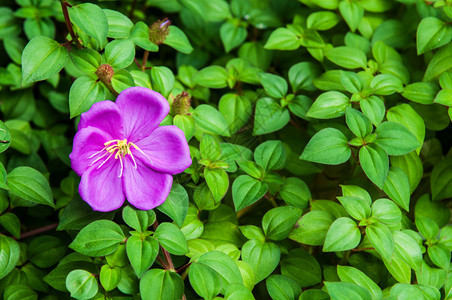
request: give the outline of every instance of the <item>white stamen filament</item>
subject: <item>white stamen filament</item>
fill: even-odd
[[[119,159],[120,163],[120,172],[118,177],[122,177],[124,168],[124,164],[123,159],[128,154],[130,154],[132,160],[134,165],[134,169],[137,169],[137,163],[135,158],[130,148],[132,146],[142,154],[152,163],[152,161],[147,154],[142,151],[138,146],[131,142],[127,142],[127,139],[122,140],[114,139],[104,143],[104,148],[94,153],[88,157],[89,159],[94,157],[102,153],[102,155],[98,157],[93,161],[91,162],[90,166],[91,166],[103,158],[108,155],[108,156],[102,163],[97,166],[97,169],[101,168],[113,155],[115,159]]]

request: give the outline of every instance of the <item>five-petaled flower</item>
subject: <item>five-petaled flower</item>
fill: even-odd
[[[74,138],[73,150],[70,156],[72,168],[81,178],[79,189],[81,197],[96,211],[111,211],[121,207],[126,198],[135,207],[144,210],[149,210],[163,203],[169,194],[173,180],[172,175],[182,172],[191,165],[191,160],[188,145],[183,132],[175,126],[158,126],[169,112],[170,108],[168,103],[162,95],[149,89],[141,87],[132,87],[121,92],[115,102],[105,101],[95,103],[90,110],[82,114],[78,127],[78,131]]]

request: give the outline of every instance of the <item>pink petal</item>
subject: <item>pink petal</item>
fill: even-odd
[[[120,164],[118,160],[113,157],[98,169],[99,162],[89,168],[82,174],[79,188],[79,192],[83,200],[87,202],[95,211],[100,211],[105,212],[114,210],[120,208],[124,202],[125,198],[123,191],[122,178],[117,176],[120,174]]]
[[[86,112],[81,115],[80,121],[78,127],[78,131],[89,126],[98,128],[106,132],[116,139],[123,139],[123,133],[124,129],[123,120],[121,116],[120,111],[117,105],[111,101],[108,100],[94,103],[91,108]]]
[[[80,176],[83,174],[92,162],[102,155],[102,153],[99,154],[90,158],[94,154],[104,148],[104,143],[108,141],[113,139],[110,134],[98,128],[94,127],[85,127],[77,132],[74,138],[73,146],[73,150],[69,156],[71,160],[71,166],[74,171]]]
[[[170,108],[166,99],[160,94],[147,88],[141,87],[131,87],[121,92],[117,98],[116,103],[120,110],[122,117],[125,122],[125,129],[124,136],[130,141],[136,142],[145,137],[149,136],[161,122],[169,112]]]
[[[166,173],[175,174],[181,173],[191,165],[192,161],[190,155],[189,147],[184,134],[178,127],[170,125],[171,126],[160,126],[149,136],[135,143],[146,155],[143,154],[132,146],[133,155],[143,162],[146,165],[157,171]]]
[[[170,174],[157,172],[148,167],[138,160],[136,160],[137,165],[137,169],[134,168],[134,164],[129,154],[124,158],[124,171],[123,180],[124,190],[128,202],[137,208],[143,210],[150,210],[162,204],[166,199],[171,189],[173,179]]]

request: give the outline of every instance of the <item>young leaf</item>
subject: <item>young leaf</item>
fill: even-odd
[[[359,243],[361,239],[361,235],[356,223],[351,219],[346,217],[342,217],[335,220],[331,225],[327,232],[323,248],[323,252],[327,252],[344,251],[352,249],[356,247]]]
[[[176,272],[170,270],[154,269],[147,271],[141,279],[139,285],[139,289],[141,296],[143,300],[156,300],[161,298],[161,295],[165,295],[169,299],[181,299],[184,293],[184,283],[182,279]]]
[[[144,273],[152,266],[158,254],[159,250],[159,245],[156,239],[153,237],[146,236],[144,239],[141,237],[136,235],[132,235],[127,239],[126,248],[126,252],[130,262],[138,278],[141,278]]]
[[[84,112],[89,110],[94,103],[105,100],[106,94],[106,90],[101,82],[87,76],[83,76],[76,79],[73,83],[70,89],[69,94],[69,103],[70,117],[72,118],[80,115]]]
[[[360,102],[359,101],[361,110],[366,117],[376,126],[378,126],[382,121],[385,115],[386,110],[385,107],[384,103],[379,97],[375,96],[371,96],[364,99],[363,98]]]
[[[219,203],[225,195],[229,187],[229,178],[227,174],[223,169],[205,168],[204,171],[204,176],[207,184],[214,198],[215,202]]]
[[[276,170],[281,169],[284,167],[286,159],[286,152],[284,147],[281,141],[277,140],[267,141],[259,145],[255,150],[254,154],[254,158],[257,164],[261,166],[265,171],[272,170]]]
[[[346,121],[347,125],[352,132],[358,137],[364,138],[365,137],[371,133],[373,128],[372,124],[370,121],[364,114],[357,110],[347,106],[346,111]]]
[[[205,104],[201,104],[193,111],[192,115],[195,120],[195,126],[200,128],[205,131],[209,133],[216,134],[229,137],[230,136],[230,132],[228,128],[228,124],[226,120],[222,114],[212,106]]]
[[[211,251],[204,254],[197,259],[197,262],[211,268],[219,274],[222,280],[223,288],[227,289],[228,286],[235,283],[239,283],[242,284],[243,282],[239,269],[234,261],[226,254],[222,252],[216,251]]]
[[[377,222],[370,225],[366,226],[366,235],[369,239],[370,242],[378,253],[382,256],[383,259],[390,262],[393,256],[395,245],[393,236],[391,230],[387,226],[380,222]]]
[[[159,225],[154,235],[155,237],[161,245],[165,249],[172,254],[177,255],[183,255],[188,252],[188,248],[185,236],[183,234],[179,228],[175,224],[171,223],[164,222]]]
[[[99,277],[101,285],[106,291],[110,291],[116,288],[118,285],[121,279],[121,269],[119,268],[115,268],[111,267],[108,265],[103,265],[101,269]]]
[[[377,128],[375,132],[377,136],[376,144],[380,146],[390,155],[403,155],[410,152],[414,150],[420,146],[420,144],[414,135],[404,126],[398,123],[392,122],[382,122]]]
[[[274,50],[293,50],[297,49],[301,46],[299,39],[296,34],[292,31],[286,28],[278,28],[272,32],[265,45],[264,46],[265,49]]]
[[[223,88],[227,86],[227,80],[229,76],[225,68],[218,66],[209,66],[199,71],[195,77],[195,82],[202,86],[210,88]]]
[[[231,50],[235,48],[245,41],[247,35],[247,31],[244,27],[240,26],[240,20],[235,19],[231,19],[230,21],[224,23],[220,28],[220,37],[225,49],[227,53]]]
[[[370,205],[364,200],[362,198],[349,196],[344,196],[340,197],[337,197],[339,201],[346,210],[350,216],[357,220],[361,220],[365,219],[369,217],[371,212]]]
[[[169,27],[169,33],[163,43],[173,48],[182,53],[186,54],[190,54],[193,50],[193,48],[184,32],[177,27],[173,25],[172,25],[170,26]]]
[[[289,238],[290,239],[303,244],[315,246],[319,246],[323,245],[328,230],[331,225],[335,219],[333,215],[328,212],[320,210],[314,210],[307,213],[301,217],[295,225],[293,229],[290,233]]]
[[[106,40],[109,29],[108,20],[106,15],[104,11],[98,6],[94,4],[90,3],[84,3],[69,8],[69,12],[71,21],[75,24],[82,30],[97,41],[101,45],[105,45]]]
[[[305,182],[298,178],[294,177],[286,178],[284,185],[281,188],[279,192],[283,200],[289,205],[297,207],[303,209],[307,207],[310,197],[311,199],[311,194],[309,189]]]
[[[260,199],[264,196],[268,189],[267,184],[260,181],[247,175],[241,175],[234,180],[232,187],[232,196],[234,204],[235,210],[238,211],[254,203]]]
[[[204,134],[201,139],[200,145],[200,149],[201,157],[205,159],[208,159],[213,162],[218,160],[221,156],[221,148],[219,142],[212,136],[208,134]]]
[[[286,126],[290,119],[290,115],[287,108],[282,108],[276,101],[271,98],[262,98],[257,101],[255,112],[255,118],[254,122],[253,135],[261,135],[277,131],[281,129]]]
[[[88,299],[92,298],[97,294],[98,290],[98,284],[96,278],[91,273],[84,270],[72,270],[68,275],[66,279],[66,287],[71,294],[71,297],[78,299]]]
[[[384,183],[386,179],[389,169],[389,158],[384,149],[376,144],[372,144],[370,145],[361,147],[359,151],[359,160],[362,168],[367,177],[376,185],[380,188],[383,188]]]
[[[325,128],[315,134],[306,146],[299,159],[325,164],[336,165],[346,162],[351,157],[351,151],[347,139],[343,133],[337,129],[333,128]]]
[[[195,262],[190,265],[188,274],[189,280],[191,285],[198,295],[206,299],[213,299],[220,292],[222,285],[221,279],[217,272],[208,266]]]
[[[267,73],[260,73],[259,75],[260,81],[265,90],[268,95],[274,98],[278,98],[278,99],[282,98],[286,95],[288,88],[288,87],[287,83],[285,79],[279,76],[273,74]]]
[[[263,216],[262,223],[262,227],[267,238],[275,241],[282,240],[288,237],[289,234],[295,224],[301,216],[302,212],[301,210],[295,207],[285,206],[281,206],[270,210]]]
[[[416,271],[419,271],[422,265],[423,259],[421,249],[417,241],[410,235],[403,231],[395,231],[393,233],[395,244],[395,253],[407,263],[408,263],[411,268]]]
[[[409,211],[410,193],[410,188],[408,178],[404,172],[399,168],[395,167],[391,167],[389,170],[388,175],[385,181],[383,189],[388,196],[396,203],[401,207],[407,211]]]
[[[420,55],[424,53],[433,49],[438,48],[450,42],[452,35],[452,30],[450,25],[437,18],[433,17],[427,17],[422,19],[418,26],[416,36],[416,42],[417,54]]]
[[[350,105],[350,101],[348,97],[342,93],[335,91],[329,91],[321,94],[315,101],[310,108],[306,115],[306,116],[319,119],[330,119],[339,117],[344,115],[346,108]]]
[[[325,56],[331,61],[337,65],[348,69],[365,68],[367,67],[367,58],[364,52],[358,49],[344,46],[339,46],[341,47],[336,47],[326,51]]]

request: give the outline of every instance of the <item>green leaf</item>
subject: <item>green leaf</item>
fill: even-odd
[[[342,190],[343,196],[355,197],[360,198],[368,205],[372,205],[372,201],[371,197],[368,192],[364,189],[358,186],[352,185],[340,185]]]
[[[161,205],[157,207],[158,210],[165,214],[169,217],[181,228],[183,224],[187,214],[189,203],[188,195],[185,189],[180,185],[174,182],[173,185],[166,201]]]
[[[194,79],[197,84],[210,88],[223,88],[227,87],[227,82],[229,75],[225,68],[218,66],[213,65],[208,67],[204,68],[197,73]]]
[[[20,284],[13,284],[8,286],[5,290],[3,297],[6,300],[15,300],[19,299],[24,300],[37,300],[38,298],[38,294],[28,286]]]
[[[387,261],[391,261],[394,251],[395,245],[393,236],[391,230],[387,226],[380,222],[377,222],[370,225],[366,226],[366,236],[369,238],[370,242],[374,247],[377,252]]]
[[[254,203],[260,199],[264,196],[268,189],[267,184],[254,178],[247,175],[241,175],[234,180],[232,187],[232,196],[234,204],[235,210],[238,211]]]
[[[11,139],[11,134],[9,129],[5,124],[4,122],[0,120],[0,140],[5,141],[5,143],[0,143],[0,153],[4,152],[5,151],[9,148]],[[6,186],[6,185],[7,184],[3,185]],[[6,182],[6,177],[5,180]],[[4,188],[6,187],[1,187]]]
[[[350,101],[348,97],[340,92],[334,91],[330,91],[321,94],[315,101],[310,108],[306,115],[306,116],[319,119],[330,119],[339,117],[344,115],[347,107],[350,106]]]
[[[366,85],[366,84],[363,77],[359,76],[357,73],[349,71],[340,71],[340,77],[341,83],[346,90],[351,93],[357,93],[362,91]]]
[[[253,300],[255,299],[252,293],[248,288],[241,284],[231,284],[227,289],[225,293],[225,300],[243,299],[244,300]]]
[[[433,169],[431,176],[431,181],[430,179],[432,194],[432,200],[436,201],[452,197],[452,158],[445,158],[445,159],[436,164]]]
[[[377,126],[375,133],[377,134],[377,139],[375,143],[382,147],[389,155],[403,155],[408,153],[412,151],[421,146],[418,140],[410,130],[404,126],[398,123],[392,122],[384,122]]]
[[[225,49],[227,53],[231,50],[238,46],[245,41],[247,34],[247,30],[240,25],[240,20],[235,19],[231,19],[230,21],[224,23],[220,28],[220,37]]]
[[[362,198],[350,196],[343,196],[341,197],[337,197],[339,201],[346,210],[348,214],[352,217],[357,220],[361,220],[366,219],[370,216],[371,211],[370,209],[370,205],[364,200]]]
[[[409,265],[400,257],[396,254],[394,254],[391,261],[389,262],[384,259],[383,260],[385,267],[396,280],[403,283],[411,283],[411,269]]]
[[[308,245],[315,246],[319,246],[323,245],[328,230],[331,225],[335,219],[333,215],[328,212],[319,210],[314,210],[307,213],[301,217],[295,225],[293,229],[290,233],[289,238],[297,242]]]
[[[102,9],[107,18],[108,24],[108,30],[107,37],[114,38],[127,38],[130,34],[133,27],[133,23],[128,17],[121,13],[115,10],[107,9]]]
[[[437,94],[439,89],[437,85],[430,82],[416,82],[406,86],[403,91],[402,96],[414,102],[426,105],[432,104]]]
[[[450,212],[446,208],[442,202],[436,201],[431,201],[430,194],[424,194],[418,198],[415,205],[415,216],[420,216],[429,218],[433,220],[437,223],[439,227],[445,226],[448,222],[450,218]]]
[[[137,210],[128,205],[123,209],[122,214],[123,219],[127,225],[136,230],[140,232],[145,232],[150,225],[154,223],[155,219],[155,213],[151,210],[147,211]]]
[[[281,169],[284,167],[286,159],[286,152],[284,147],[281,141],[277,140],[267,141],[259,145],[255,150],[254,154],[254,158],[257,164],[267,171],[272,170],[276,170]]]
[[[289,205],[297,207],[303,209],[307,207],[308,203],[311,198],[311,194],[309,189],[305,182],[298,178],[294,177],[288,177],[285,181],[279,192],[283,200]]]
[[[272,299],[297,299],[301,293],[301,289],[297,282],[291,278],[283,275],[270,275],[266,280],[266,284],[267,290],[269,294]]]
[[[288,206],[281,206],[270,210],[263,216],[262,223],[262,227],[265,234],[268,239],[276,241],[282,240],[288,237],[289,234],[295,224],[301,216],[302,212],[299,208]]]
[[[200,144],[200,150],[201,156],[203,159],[207,159],[213,162],[218,160],[221,156],[221,148],[219,143],[217,139],[212,136],[208,134],[204,134],[202,137]]]
[[[88,111],[94,103],[105,100],[106,95],[106,91],[104,87],[101,82],[87,76],[83,76],[76,79],[73,83],[70,89],[69,94],[69,103],[70,117],[72,118],[80,115],[84,112]]]
[[[11,272],[14,268],[19,259],[20,255],[20,248],[18,243],[14,240],[4,235],[0,235],[0,251],[2,259],[0,261],[0,279],[3,278]]]
[[[222,96],[219,102],[218,108],[220,112],[226,120],[231,134],[235,133],[247,123],[251,115],[252,111],[252,106],[250,101],[247,97],[241,96],[237,94],[233,94],[229,93]]]
[[[59,72],[66,64],[68,57],[68,53],[65,47],[59,45],[59,43],[45,36],[39,36],[32,39],[25,47],[22,54],[22,85],[26,85],[30,83],[47,79]]]
[[[131,64],[132,64],[135,56],[135,49],[134,44],[131,40],[125,39],[120,40],[114,40],[110,42],[106,45],[104,54],[107,64],[111,65],[115,69],[121,69],[125,68]]]
[[[209,133],[216,134],[229,137],[230,136],[230,132],[228,128],[228,124],[226,120],[222,114],[212,106],[205,104],[201,104],[193,111],[192,115],[195,120],[195,125],[200,128]]]
[[[390,95],[396,92],[398,93],[402,93],[404,89],[402,81],[397,77],[393,75],[389,74],[380,74],[376,76],[375,76],[370,83],[370,87],[373,89],[373,93],[377,95]]]
[[[164,222],[159,225],[154,235],[163,248],[164,248],[170,253],[176,255],[185,255],[188,251],[188,247],[186,239],[182,232],[177,226],[172,223]]]
[[[311,13],[306,20],[307,28],[321,31],[330,29],[337,25],[338,22],[339,24],[340,18],[336,13],[328,11],[319,11],[317,12]]]
[[[401,223],[402,218],[402,214],[400,210],[394,202],[388,199],[379,199],[374,201],[372,205],[372,217],[377,219],[387,226],[392,230],[392,226],[396,226]]]
[[[257,101],[255,113],[254,126],[253,131],[253,135],[261,135],[274,132],[279,130],[286,126],[290,119],[290,115],[287,108],[282,108],[276,101],[271,98],[262,98]]]
[[[372,294],[368,290],[361,286],[353,283],[345,282],[325,282],[325,285],[332,300],[346,299],[346,298],[363,300],[368,299],[372,299]]]
[[[300,90],[304,90],[311,91],[315,90],[316,88],[313,83],[314,78],[318,77],[321,73],[320,68],[315,64],[311,62],[302,62],[292,65],[290,68],[288,74],[289,81],[291,85],[292,89],[294,93]]]
[[[410,187],[408,178],[404,172],[399,168],[395,167],[391,167],[389,170],[388,175],[385,181],[383,189],[386,194],[396,203],[401,207],[407,211],[409,211],[410,193]]]
[[[418,227],[419,233],[428,241],[432,241],[430,240],[436,239],[439,233],[439,227],[437,223],[431,219],[429,218],[423,217],[419,215],[415,217],[415,222],[417,229]]]
[[[452,44],[450,43],[443,47],[436,52],[433,57],[430,61],[424,75],[423,81],[430,81],[435,78],[437,78],[444,72],[449,71],[452,67],[452,59],[451,61],[452,53]]]
[[[183,131],[188,142],[189,141],[190,141],[194,134],[195,130],[195,122],[193,117],[188,115],[175,115],[173,119],[173,125],[177,126],[179,128]],[[145,73],[140,73],[143,74]]]
[[[165,41],[163,43],[182,53],[186,54],[190,54],[193,50],[193,48],[184,32],[177,27],[172,25],[170,26],[169,27],[169,33],[166,37]]]
[[[128,88],[135,85],[134,79],[132,75],[129,71],[121,69],[116,71],[111,79],[111,84],[114,90],[118,93],[119,93]]]
[[[32,241],[29,245],[27,253],[29,259],[32,263],[38,267],[43,268],[47,268],[59,262],[64,256],[67,250],[67,245],[60,239],[54,236],[40,236],[32,240]]]
[[[239,166],[241,170],[242,170],[249,175],[257,179],[262,179],[262,178],[264,175],[264,169],[255,163],[251,161],[245,160],[241,160],[243,161],[237,161],[237,163]]]
[[[158,254],[159,250],[159,244],[155,238],[147,236],[143,237],[135,235],[131,235],[127,240],[126,247],[127,255],[132,266],[138,278],[141,278],[146,271],[152,266]]]
[[[242,260],[247,263],[251,266],[254,272],[255,276],[255,283],[259,282],[266,278],[275,270],[279,263],[281,254],[279,247],[275,244],[271,242],[263,242],[255,239],[247,241],[242,248]]]
[[[20,197],[31,202],[41,204],[48,205],[54,207],[52,191],[48,182],[46,178],[38,171],[30,167],[25,166],[21,167],[18,167],[9,172],[7,176],[8,185],[11,192]]]
[[[189,280],[191,285],[198,295],[206,299],[213,299],[220,292],[222,285],[221,279],[218,273],[208,266],[195,262],[190,265],[188,274]]]
[[[108,20],[106,15],[104,11],[98,6],[94,4],[90,3],[84,3],[69,8],[68,10],[69,12],[71,21],[79,28],[87,34],[96,40],[100,45],[104,45],[106,41],[107,36],[109,29]]]
[[[341,1],[339,4],[339,10],[342,16],[347,24],[353,33],[357,29],[364,15],[364,8],[359,3],[353,2]]]
[[[94,298],[93,297],[97,294],[98,290],[98,284],[96,279],[93,274],[84,270],[72,270],[68,275],[66,279],[66,287],[71,294],[71,297],[82,300]]]
[[[346,217],[342,217],[335,220],[331,225],[327,232],[323,248],[323,252],[327,252],[344,251],[352,249],[356,247],[359,243],[361,239],[361,235],[356,223],[351,219]]]
[[[105,291],[110,291],[116,288],[118,285],[121,279],[121,269],[119,268],[115,268],[111,267],[108,265],[103,265],[100,272],[100,277],[99,275],[100,282]]]
[[[182,279],[176,272],[169,270],[156,269],[152,269],[147,272],[143,276],[140,281],[139,288],[141,296],[143,300],[157,300],[162,299],[163,296],[166,299],[181,299],[184,293],[184,283]]]
[[[403,231],[394,231],[393,235],[395,243],[395,254],[399,257],[403,259],[412,269],[416,271],[420,271],[422,264],[423,259],[421,249],[417,241],[411,236]]]
[[[214,198],[215,202],[219,203],[224,196],[225,196],[227,191],[229,187],[229,178],[225,170],[221,169],[216,169],[212,168],[212,169],[208,167],[204,169],[204,176],[207,184]]]
[[[315,285],[321,282],[322,278],[322,273],[321,268],[317,260],[310,254],[305,250],[300,248],[291,250],[287,256],[281,261],[281,274],[289,277],[293,279],[303,288]],[[301,273],[304,276],[300,276]]]
[[[164,66],[158,67],[159,66],[154,66],[151,70],[151,76],[152,86],[154,90],[158,91],[166,97],[168,96],[173,89],[175,80],[173,72],[168,68]]]
[[[422,19],[418,25],[416,36],[416,42],[417,54],[420,55],[424,53],[433,49],[438,48],[450,42],[452,35],[452,30],[449,24],[447,24],[441,20],[434,17],[427,17]]]
[[[338,275],[342,282],[346,282],[355,284],[360,286],[364,288],[371,293],[373,299],[381,299],[383,295],[381,288],[370,278],[366,274],[359,270],[353,267],[337,265],[337,271]]]
[[[21,223],[18,217],[14,214],[10,212],[6,212],[0,216],[0,224],[10,233],[16,238],[19,239],[21,230]]]
[[[283,98],[286,94],[288,89],[288,85],[285,79],[277,75],[272,74],[268,73],[260,73],[259,75],[260,81],[265,90],[268,95],[274,98],[279,98],[277,99]]]
[[[133,42],[136,45],[145,50],[153,52],[156,52],[160,49],[157,45],[150,41],[150,32],[149,28],[144,22],[140,21],[133,26],[133,27],[131,31],[130,38]]]
[[[367,177],[376,185],[381,189],[383,186],[389,171],[389,160],[388,156],[383,148],[376,144],[372,144],[361,147],[359,151],[359,160],[362,168]]]
[[[434,102],[442,105],[449,106],[449,107],[452,106],[452,99],[451,101],[452,93],[452,89],[443,89],[439,91],[434,100]]]
[[[325,56],[331,61],[337,65],[348,69],[365,68],[367,67],[367,59],[365,53],[361,50],[352,47],[340,46],[341,47],[336,47],[329,50],[325,52]]]
[[[372,133],[373,127],[371,122],[364,114],[357,110],[347,106],[345,116],[346,114],[346,121],[347,125],[352,132],[358,137],[363,138]]]
[[[366,117],[376,126],[378,126],[382,121],[385,115],[386,111],[384,103],[379,97],[375,96],[370,96],[370,97],[363,99],[359,102],[361,110]]]
[[[419,284],[428,285],[436,287],[437,289],[441,288],[444,284],[446,280],[446,273],[444,270],[428,266],[423,260],[422,265],[422,266],[420,271],[416,271],[416,277]],[[408,266],[409,271],[410,271],[409,275],[411,275],[411,271]],[[406,281],[406,283],[412,283],[408,280]],[[407,279],[410,279],[410,278],[407,277]]]
[[[351,157],[351,151],[347,139],[343,133],[337,129],[333,128],[325,128],[315,134],[306,146],[299,159],[325,164],[336,165],[346,162]]]
[[[222,281],[222,285],[225,290],[228,286],[235,283],[239,283],[242,284],[243,282],[239,269],[234,261],[226,254],[222,252],[216,251],[211,251],[204,254],[197,259],[197,263],[202,264],[211,268],[221,277]]]
[[[70,57],[75,66],[81,71],[86,74],[91,74],[95,73],[98,68],[101,64],[101,55],[97,51],[87,48],[82,49],[73,49],[70,53]]]
[[[89,256],[105,256],[115,251],[119,244],[125,240],[124,234],[118,224],[108,220],[99,220],[91,223],[83,228],[77,235],[73,242],[68,246],[72,249],[82,254]]]
[[[391,156],[390,161],[392,166],[402,169],[405,174],[408,178],[410,186],[410,194],[416,189],[419,184],[423,174],[423,168],[421,160],[417,154],[414,151],[402,156]]]
[[[286,28],[278,28],[272,32],[265,45],[264,46],[265,49],[274,50],[293,50],[297,49],[301,46],[299,39],[296,34],[292,31]]]

